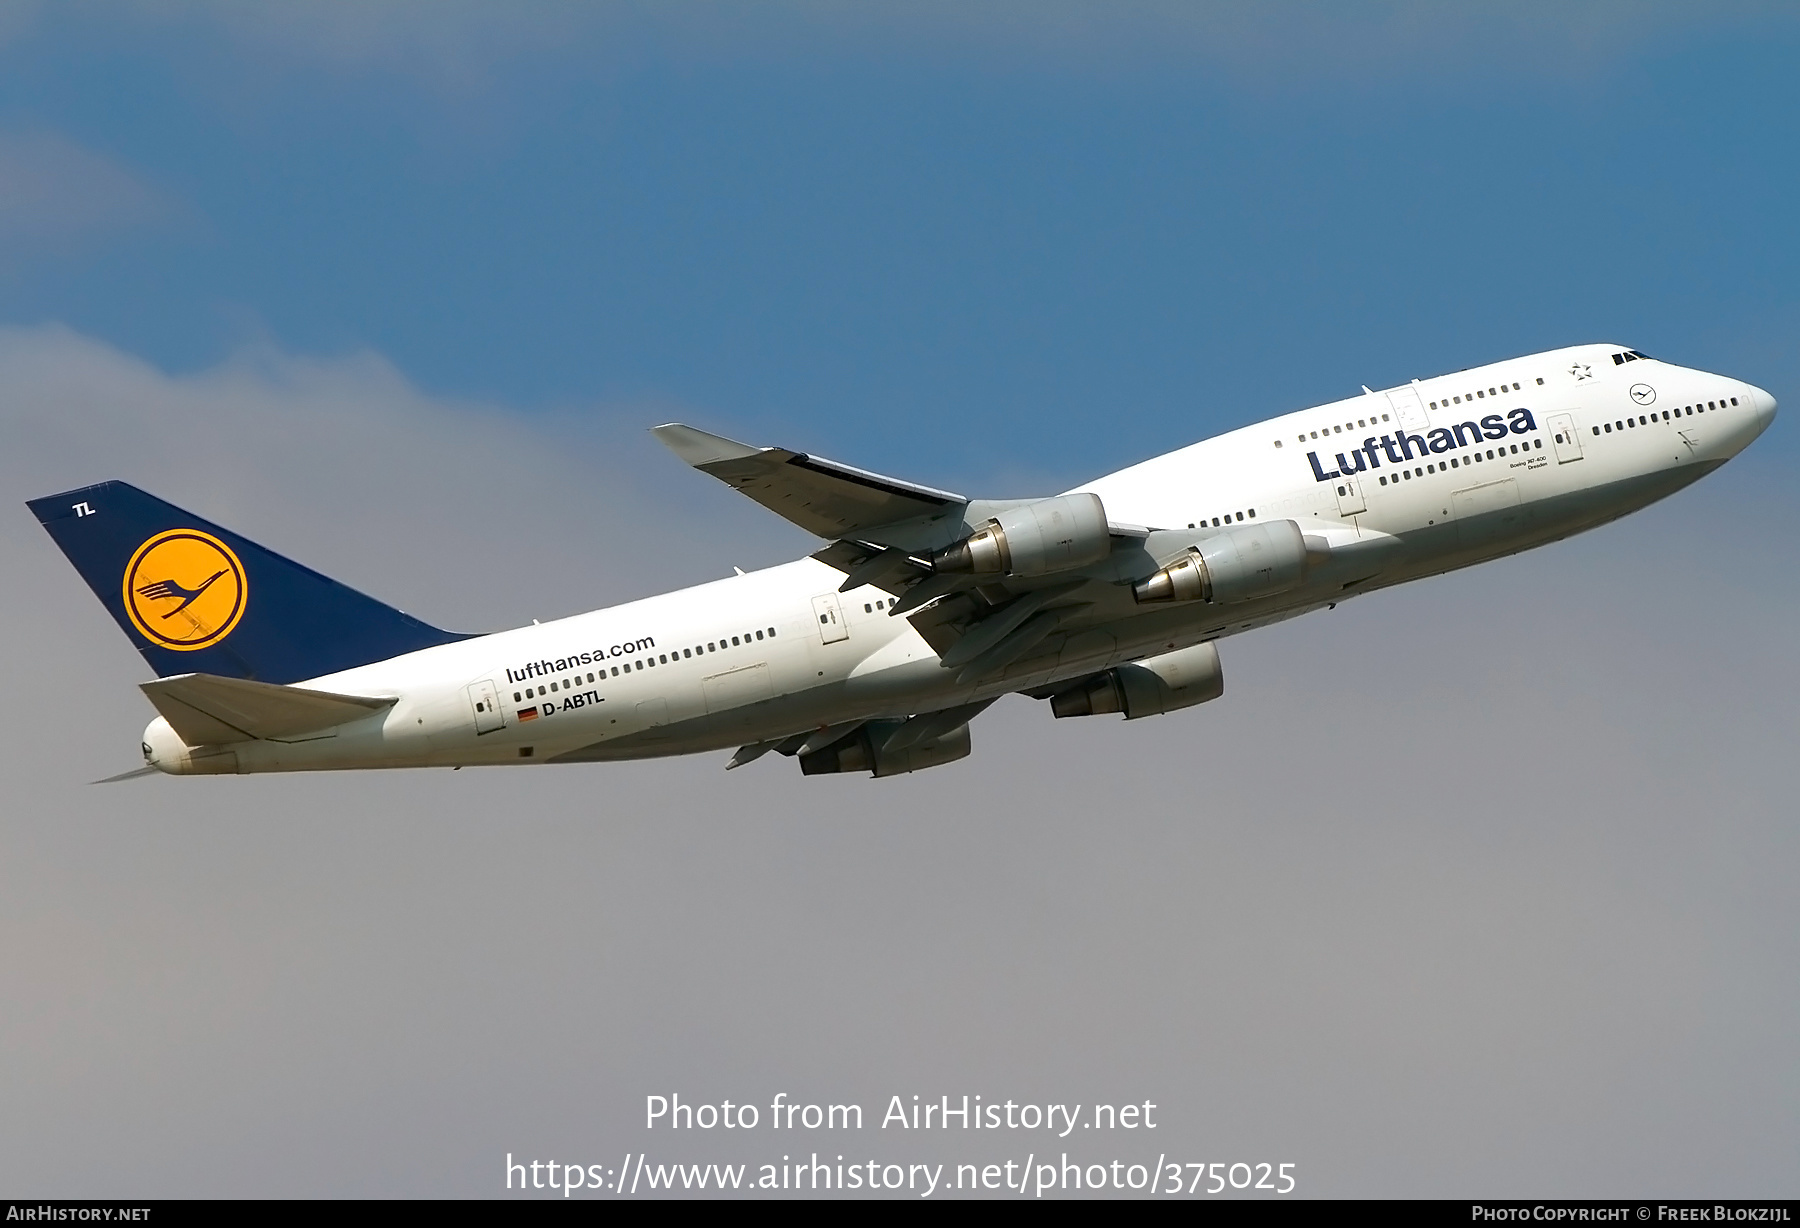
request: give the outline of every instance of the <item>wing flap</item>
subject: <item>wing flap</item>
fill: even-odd
[[[168,677],[141,684],[141,689],[184,742],[192,746],[228,743],[253,739],[290,740],[362,718],[393,705],[396,699],[345,695],[243,679],[196,673]]]
[[[675,422],[653,428],[652,433],[684,462],[715,477],[810,533],[828,540],[854,536],[861,531],[959,510],[969,502],[960,495],[883,476],[825,459],[778,448],[756,448]]]

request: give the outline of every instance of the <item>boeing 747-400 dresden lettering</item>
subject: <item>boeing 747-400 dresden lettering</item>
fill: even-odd
[[[1674,493],[1732,459],[1771,424],[1776,401],[1760,388],[1614,346],[1588,345],[1523,357],[1285,415],[1154,458],[1057,496],[1030,500],[976,500],[783,449],[752,447],[674,423],[653,432],[679,457],[829,543],[807,559],[557,621],[482,636],[444,632],[116,480],[30,502],[38,518],[159,676],[141,686],[159,713],[143,734],[145,769],[180,775],[363,768],[584,763],[735,749],[729,768],[774,751],[797,759],[803,773],[904,774],[969,756],[971,719],[1009,692],[1049,701],[1055,717],[1159,715],[1222,695],[1218,640],[1364,593],[1521,551],[1610,521]]]

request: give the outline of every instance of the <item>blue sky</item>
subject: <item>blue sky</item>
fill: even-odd
[[[1299,11],[1277,7],[1230,38],[1154,6],[1122,12],[1113,44],[1021,39],[1023,11],[999,4],[981,29],[896,5],[872,32],[799,5],[760,25],[701,6],[660,24],[605,9],[536,8],[510,44],[491,10],[450,7],[444,30],[403,5],[372,34],[342,9],[289,6],[286,21],[236,23],[212,7],[44,10],[0,50],[0,130],[69,142],[139,192],[108,215],[7,245],[0,320],[62,322],[174,371],[207,367],[252,339],[310,355],[375,349],[426,390],[537,410],[665,406],[731,428],[962,486],[1024,473],[1071,481],[1269,413],[1533,349],[1604,338],[1778,387],[1792,370],[1796,123],[1791,74],[1800,22],[1751,12],[1708,24],[1679,9],[1540,11],[1495,31],[1476,18],[1415,31],[1398,5],[1346,23],[1339,54],[1289,36]]]

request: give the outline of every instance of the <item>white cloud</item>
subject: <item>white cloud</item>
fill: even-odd
[[[858,1099],[875,1114],[890,1094],[1158,1102],[1157,1149],[1198,1159],[1294,1159],[1310,1195],[1687,1196],[1790,1193],[1800,1002],[1793,755],[1793,574],[1774,564],[1795,496],[1773,474],[1767,507],[1746,507],[1742,460],[1663,506],[1565,544],[1345,605],[1225,644],[1228,692],[1217,704],[1145,722],[1050,720],[1042,705],[1009,700],[979,722],[970,761],[900,779],[802,778],[786,760],[724,774],[721,757],[582,767],[80,783],[129,764],[149,709],[132,690],[144,668],[18,500],[113,475],[128,478],[432,620],[471,627],[569,611],[806,548],[739,497],[661,455],[635,409],[543,418],[430,396],[373,353],[319,360],[256,347],[213,370],[172,375],[88,337],[50,328],[0,331],[0,549],[8,564],[0,620],[9,689],[0,722],[0,1053],[0,1185],[55,1196],[499,1195],[504,1153],[609,1164],[629,1149],[669,1160],[777,1160],[785,1152],[990,1162],[1024,1158],[1034,1139],[937,1135],[646,1137],[643,1095],[673,1089],[694,1100]],[[1071,1155],[1148,1162],[1138,1139],[1068,1140]]]
[[[107,233],[164,220],[175,210],[168,197],[127,167],[55,133],[44,131],[0,131],[0,243],[14,249]]]
[[[670,410],[614,407],[523,415],[502,407],[431,397],[378,355],[366,352],[331,358],[296,356],[269,345],[250,345],[213,369],[169,374],[103,343],[57,326],[0,329],[0,417],[11,445],[0,458],[0,483],[18,500],[111,478],[123,478],[444,626],[488,630],[640,595],[660,582],[695,582],[779,556],[778,543],[795,539],[785,526],[760,524],[736,539],[754,557],[732,556],[726,544],[701,532],[706,515],[728,516],[735,496],[682,466],[645,432]],[[582,549],[564,568],[540,561],[527,584],[511,570],[540,543],[565,536],[578,525]],[[448,535],[459,543],[451,557],[420,553],[414,544]],[[655,499],[648,493],[671,477],[682,484],[673,495]]]

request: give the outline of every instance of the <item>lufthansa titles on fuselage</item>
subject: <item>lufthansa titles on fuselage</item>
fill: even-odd
[[[1530,409],[1516,408],[1503,416],[1498,413],[1487,415],[1476,421],[1464,421],[1451,426],[1434,428],[1423,434],[1410,434],[1403,430],[1391,435],[1367,438],[1362,446],[1347,453],[1336,453],[1338,468],[1328,472],[1323,469],[1316,452],[1308,452],[1308,458],[1317,482],[1325,482],[1350,473],[1379,468],[1383,452],[1390,463],[1397,465],[1414,459],[1422,456],[1451,452],[1487,441],[1503,439],[1510,434],[1524,435],[1538,429]]]
[[[628,657],[636,653],[654,649],[656,644],[654,637],[642,637],[622,644],[587,651],[556,659],[542,659],[527,663],[516,669],[510,667],[506,670],[508,683],[516,684],[539,678],[545,678],[604,660]]]

